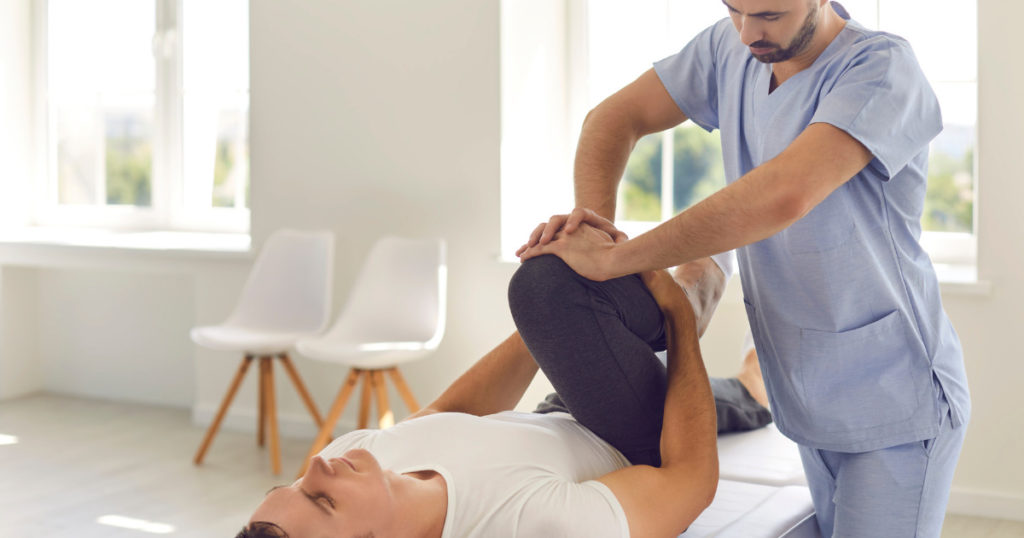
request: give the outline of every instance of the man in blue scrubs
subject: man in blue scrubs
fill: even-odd
[[[799,444],[823,536],[889,537],[939,536],[954,470],[969,417],[970,403],[959,340],[942,307],[935,271],[919,242],[925,189],[928,143],[942,128],[939,105],[907,42],[899,37],[867,29],[853,21],[840,4],[823,0],[722,0],[730,16],[696,36],[682,51],[655,64],[654,68],[595,108],[585,121],[576,156],[575,183],[577,210],[540,225],[519,253],[526,266],[536,256],[553,253],[584,277],[601,281],[690,262],[736,248],[745,303],[777,426]],[[688,119],[708,130],[720,129],[728,186],[644,235],[629,240],[612,225],[617,186],[632,147],[641,136],[676,126]],[[587,233],[583,221],[612,235]]]

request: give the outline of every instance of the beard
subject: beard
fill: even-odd
[[[818,6],[812,3],[812,8],[805,19],[801,27],[794,38],[790,41],[789,45],[784,48],[777,44],[765,41],[758,41],[749,45],[750,48],[774,48],[775,50],[766,54],[757,55],[753,54],[755,58],[763,63],[776,63],[786,61],[801,53],[808,47],[815,32],[817,24]]]

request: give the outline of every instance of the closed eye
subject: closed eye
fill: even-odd
[[[299,488],[304,497],[317,507],[316,508],[326,515],[331,515],[327,507],[334,508],[334,501],[324,493],[320,492],[313,494],[301,488]]]
[[[335,509],[335,504],[334,500],[325,494],[321,493],[317,493],[314,497],[317,502],[323,502],[327,504],[331,509]]]

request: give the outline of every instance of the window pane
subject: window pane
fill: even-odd
[[[662,174],[662,135],[653,133],[640,139],[630,156],[623,179],[619,189],[616,220],[657,222],[662,220],[661,210]]]
[[[153,137],[152,105],[147,106],[107,108],[105,112],[105,158],[106,204],[123,205],[151,206],[151,197],[153,150],[151,141]]]
[[[183,4],[182,43],[185,59],[183,71],[186,92],[204,89],[220,91],[228,90],[247,91],[249,83],[249,67],[248,4],[247,0],[185,0]]]
[[[930,0],[925,3],[890,0],[882,2],[879,11],[879,25],[881,29],[900,35],[910,42],[924,72],[930,81],[970,81],[976,79],[977,67],[977,0]]]
[[[155,29],[155,2],[142,0],[98,0],[91,2],[71,0],[51,0],[48,5],[48,97],[53,129],[48,135],[55,153],[52,157],[57,190],[56,199],[59,204],[121,204],[146,206],[151,205],[153,132],[153,109],[155,101],[155,64],[152,52],[152,41]]]
[[[50,93],[56,95],[99,93],[106,91],[154,91],[155,65],[151,50],[155,27],[155,2],[151,0],[49,0],[47,43]]]
[[[722,2],[709,1],[687,2],[669,1],[668,5],[669,19],[668,18],[670,49],[666,55],[677,52],[699,33],[716,22],[728,16],[728,10]]]
[[[878,0],[844,0],[840,2],[850,15],[852,19],[869,29],[878,29]]]
[[[929,160],[928,181],[922,225],[926,231],[973,232],[974,166],[974,154],[976,135],[976,118],[977,86],[973,83],[938,83],[933,85],[943,110],[944,129],[931,143]]]
[[[668,54],[665,48],[667,10],[665,0],[632,0],[625,2],[618,0],[590,0],[587,5],[588,26],[587,30],[589,106],[593,106],[635,79],[642,73],[651,68],[651,62]]]
[[[213,207],[248,207],[248,175],[247,108],[221,109],[218,119],[216,150],[214,169]]]
[[[681,211],[702,200],[725,185],[724,169],[720,138],[717,132],[709,133],[698,127],[691,124],[685,124],[674,129],[673,170],[673,199],[674,213]]]
[[[58,189],[58,202],[62,204],[98,204],[101,196],[99,179],[102,175],[100,169],[101,161],[99,157],[102,137],[102,124],[95,107],[69,105],[56,108],[54,115],[56,130],[56,173]]]
[[[193,209],[216,207],[248,207],[248,109],[249,60],[248,55],[248,3],[244,0],[186,0],[183,4],[184,94],[184,136],[183,140],[184,199],[187,206]]]

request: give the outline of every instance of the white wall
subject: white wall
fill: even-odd
[[[499,89],[499,0],[385,0],[354,2],[308,0],[301,2],[251,2],[253,243],[258,246],[271,231],[281,226],[331,228],[338,234],[337,300],[342,300],[374,237],[388,233],[444,237],[449,241],[450,289],[448,333],[437,355],[403,369],[418,399],[427,402],[476,357],[513,329],[505,302],[506,284],[515,266],[498,262],[500,102]],[[1024,192],[1018,168],[1018,127],[1024,120],[1024,105],[1016,97],[1024,83],[1024,63],[1003,60],[1016,43],[1014,21],[1024,18],[1024,4],[981,0],[980,24],[979,245],[982,278],[992,283],[990,295],[945,293],[945,305],[963,341],[974,400],[974,414],[956,478],[951,506],[954,510],[1014,517],[1024,512],[1024,467],[1017,463],[1024,441],[1024,410],[1019,397],[1024,362],[1018,341],[1024,315],[1024,213],[1019,208]],[[168,271],[122,269],[115,274],[96,268],[4,272],[3,300],[35,305],[22,311],[33,318],[43,365],[76,350],[92,349],[114,337],[128,340],[110,351],[119,355],[114,362],[90,361],[97,368],[108,368],[147,356],[169,361],[182,352],[194,360],[158,379],[109,380],[102,393],[111,398],[136,399],[139,385],[166,383],[174,388],[173,405],[192,405],[198,422],[208,421],[237,365],[237,357],[194,349],[183,332],[189,325],[218,322],[228,313],[246,272],[244,260],[192,264]],[[734,284],[704,342],[713,375],[732,372],[745,321]],[[321,408],[328,406],[344,374],[337,368],[300,359],[296,361]],[[293,433],[308,427],[304,409],[281,375],[278,392],[283,417]],[[254,389],[250,380],[240,393],[227,426],[253,428]],[[87,389],[45,378],[43,387],[81,393]],[[88,309],[82,301],[117,299],[119,308]],[[127,317],[145,326],[126,336],[117,327]],[[545,391],[541,382],[526,399],[532,402]],[[17,294],[8,293],[11,285],[36,287]],[[68,332],[57,329],[69,325],[93,328]],[[149,286],[151,294],[126,293]],[[343,420],[352,423],[351,407]]]
[[[0,0],[0,127],[0,206],[0,228],[24,217],[24,205],[17,202],[25,191],[30,169],[29,151],[32,134],[30,118],[32,81],[31,59],[31,4],[23,0]],[[19,395],[39,386],[42,381],[40,368],[32,362],[3,360],[2,357],[34,355],[34,307],[25,303],[31,301],[31,294],[25,292],[33,287],[33,275],[29,272],[0,267],[0,306],[2,313],[0,332],[0,395]]]
[[[499,77],[498,2],[469,0],[416,2],[391,0],[382,2],[252,2],[251,7],[252,168],[253,236],[256,244],[280,226],[329,227],[338,234],[336,295],[341,299],[375,238],[385,234],[444,237],[448,241],[450,291],[447,333],[435,357],[402,368],[416,395],[424,403],[439,393],[455,375],[513,329],[505,304],[505,287],[513,267],[498,264]],[[327,407],[345,374],[340,368],[299,359],[299,367],[320,403]],[[224,376],[206,383],[201,377],[198,405],[207,407],[223,390]],[[282,389],[282,407],[300,417],[304,412],[291,390]]]
[[[1019,33],[1017,22],[1024,16],[1024,4],[981,0],[979,8],[979,103],[978,197],[979,277],[992,283],[992,294],[984,297],[944,296],[945,306],[963,342],[968,375],[973,399],[973,415],[955,479],[951,508],[974,512],[1015,510],[1018,519],[1024,511],[1024,469],[1019,460],[1024,451],[1024,408],[1021,404],[1021,382],[1024,378],[1024,352],[1019,340],[1024,321],[1024,181],[1020,169],[1020,130],[1024,120],[1024,104],[1019,97],[1024,83],[1024,64],[1006,53],[1017,45]]]
[[[193,347],[186,338],[194,312],[193,280],[184,274],[138,274],[115,271],[44,269],[37,272],[37,296],[38,319],[36,349],[48,390],[91,397],[110,398],[167,405],[181,405],[192,401]],[[112,395],[110,386],[118,388]]]
[[[3,266],[0,270],[0,330],[0,397],[16,397],[38,390],[44,384],[43,369],[38,357],[36,342],[38,333],[37,326],[38,315],[35,297],[37,282],[35,270]],[[11,359],[19,356],[22,360]]]
[[[24,0],[0,0],[0,125],[5,127],[0,129],[0,193],[0,226],[23,220],[25,213],[25,204],[16,202],[24,199],[31,165],[30,150],[33,133],[31,123],[33,76],[31,66],[31,3]]]

